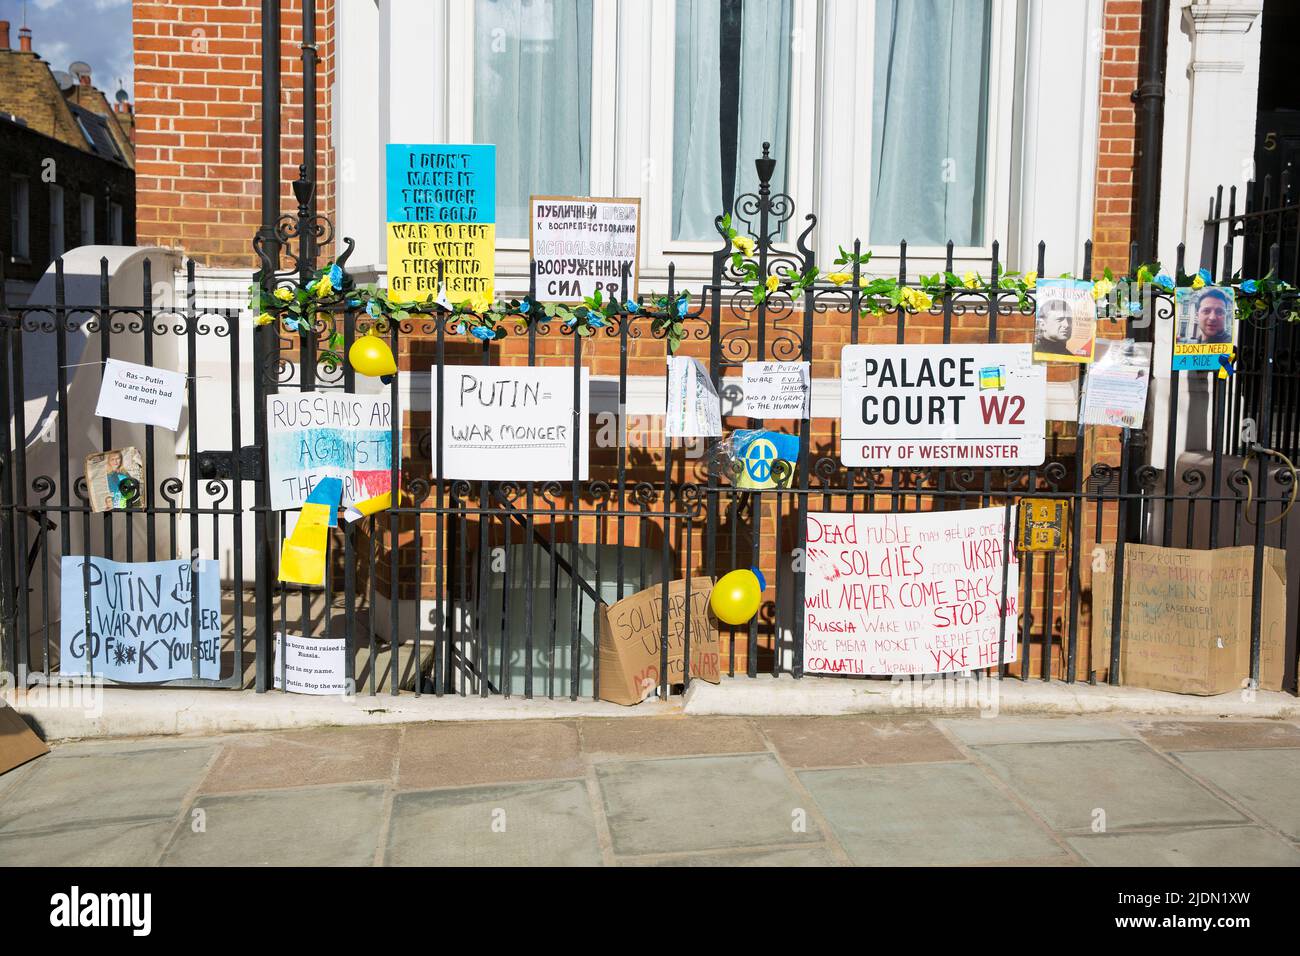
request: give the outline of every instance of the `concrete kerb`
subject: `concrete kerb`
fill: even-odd
[[[4,693],[3,699],[31,721],[46,740],[217,733],[450,721],[564,719],[580,717],[877,715],[881,716],[1118,715],[1211,718],[1300,719],[1300,698],[1277,692],[1234,693],[1213,697],[1196,697],[1135,688],[1009,680],[952,681],[918,680],[901,682],[765,676],[726,678],[717,686],[696,680],[685,697],[627,707],[604,702],[488,697],[385,696],[319,697],[228,690],[100,688],[94,705],[59,698],[56,687]]]

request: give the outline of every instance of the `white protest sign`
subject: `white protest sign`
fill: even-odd
[[[95,412],[97,416],[127,422],[163,427],[173,431],[177,430],[184,398],[186,376],[179,372],[164,370],[110,358],[105,360],[104,372]]]
[[[811,393],[810,362],[743,362],[744,414],[754,418],[782,418],[801,419],[809,417]]]
[[[444,366],[443,411],[443,477],[493,481],[533,481],[570,480],[573,476],[573,439],[575,428],[574,367],[490,367],[475,365],[448,365]],[[582,368],[580,383],[581,416],[579,421],[578,478],[585,481],[588,471],[588,424],[591,411],[588,369]],[[430,377],[436,389],[436,369]]]
[[[530,254],[535,263],[539,299],[551,302],[578,302],[600,290],[606,302],[621,294],[623,267],[629,268],[628,296],[636,297],[639,279],[639,199],[534,196],[530,198],[531,214]]]
[[[320,478],[335,477],[342,478],[344,507],[390,491],[393,460],[392,403],[387,395],[359,395],[342,392],[305,392],[267,395],[268,467],[272,510],[300,508]]]
[[[847,466],[923,466],[946,467],[965,465],[1035,466],[1043,463],[1045,454],[1046,369],[1033,363],[1030,344],[852,345],[843,347],[841,381],[841,460]]]
[[[716,437],[722,434],[720,401],[707,370],[698,360],[684,356],[670,356],[667,360],[667,377],[665,423],[665,436],[669,438],[686,437]]]
[[[1144,418],[1150,376],[1152,344],[1125,340],[1098,340],[1098,356],[1086,375],[1080,410],[1080,424],[1141,428]]]
[[[1017,642],[1018,564],[1014,549],[1007,550],[1006,511],[1001,507],[957,511],[894,513],[809,513],[804,608],[804,666],[807,673],[850,674],[926,674],[970,671],[997,665],[1002,622],[1005,617],[1004,662],[1014,662]]]
[[[350,692],[345,677],[344,659],[346,644],[345,639],[307,639],[294,635],[288,635],[284,666],[289,692],[313,695],[342,695]],[[282,689],[280,656],[285,635],[277,632],[275,638],[273,669],[275,690]]]

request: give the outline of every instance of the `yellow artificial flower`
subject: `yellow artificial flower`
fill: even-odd
[[[1114,288],[1114,283],[1110,280],[1103,278],[1095,282],[1093,287],[1092,294],[1093,298],[1098,301],[1107,296]]]
[[[1201,275],[1197,274],[1193,279],[1191,289],[1198,290],[1205,286],[1205,281]]]
[[[274,297],[282,302],[289,302],[293,297],[293,291],[286,287],[279,287],[274,292]]]
[[[254,319],[254,326],[264,326],[273,323],[276,319],[269,313],[263,312]]]
[[[778,276],[774,275],[769,275],[766,280],[765,285],[768,292],[772,293],[776,292],[780,284],[780,280]]]
[[[315,289],[317,297],[326,297],[334,292],[334,288],[332,283],[328,274],[322,275]]]
[[[969,270],[963,274],[962,279],[963,285],[967,288],[974,289],[979,287],[980,283],[980,279],[977,273],[973,270]]]
[[[933,303],[931,297],[926,293],[909,286],[905,286],[901,291],[901,297],[903,302],[908,306],[918,312],[928,310]]]
[[[470,311],[481,315],[490,311],[492,306],[492,301],[490,297],[480,292],[476,292],[467,297],[466,303]]]
[[[1036,283],[1038,276],[1036,271],[1030,271],[1025,273],[1023,278],[1026,288],[1031,289],[1036,289]]]
[[[826,275],[827,280],[838,286],[842,286],[853,278],[851,273],[837,272]]]
[[[743,255],[749,257],[753,255],[755,251],[755,243],[750,237],[742,235],[737,235],[732,238],[732,246]]]

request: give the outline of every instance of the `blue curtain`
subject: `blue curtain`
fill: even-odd
[[[981,245],[984,231],[983,182],[985,177],[990,31],[990,0],[877,0],[874,52],[872,170],[869,242],[894,245],[903,239],[918,245],[941,245],[951,238],[958,245]]]

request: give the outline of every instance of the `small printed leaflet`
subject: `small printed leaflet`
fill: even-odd
[[[64,556],[61,562],[60,672],[64,676],[92,675],[119,682],[144,683],[187,679],[194,676],[193,660],[197,652],[200,679],[216,680],[220,677],[220,585],[218,561],[201,559],[193,570],[189,561],[119,562],[100,557]],[[197,601],[192,587],[197,576]],[[194,644],[197,623],[197,651]]]

